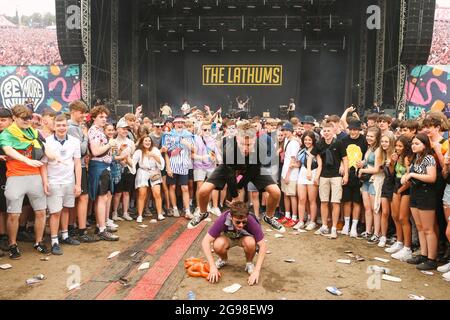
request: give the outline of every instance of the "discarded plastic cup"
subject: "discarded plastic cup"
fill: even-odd
[[[391,274],[391,270],[389,268],[381,267],[376,265],[372,265],[368,267],[368,270],[376,273],[377,272],[384,274]]]
[[[189,291],[187,295],[188,300],[196,300],[196,296],[194,292],[193,291]]]
[[[341,296],[342,294],[342,292],[338,289],[335,287],[326,287],[326,291],[327,291],[332,294],[334,295]]]

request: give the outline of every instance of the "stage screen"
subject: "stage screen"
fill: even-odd
[[[55,15],[55,0],[3,0],[0,6],[0,65],[61,65],[62,63],[58,48]]]

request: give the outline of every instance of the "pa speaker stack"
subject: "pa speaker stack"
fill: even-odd
[[[433,34],[434,20],[436,0],[407,0],[406,21],[404,39],[401,60],[402,64],[423,65],[427,63],[430,52],[431,45]]]
[[[81,25],[81,7],[80,0],[55,0],[56,15],[57,37],[60,56],[64,64],[83,64],[85,60],[84,52],[82,44]]]

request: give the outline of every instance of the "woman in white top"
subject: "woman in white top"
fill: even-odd
[[[297,184],[297,190],[299,198],[298,207],[299,221],[293,229],[302,229],[306,227],[306,230],[311,231],[316,227],[317,207],[317,202],[319,179],[322,167],[322,161],[319,155],[315,157],[310,154],[316,143],[316,137],[313,131],[305,131],[302,137],[302,144],[304,147],[298,154],[297,158],[300,169]],[[306,210],[309,214],[310,218],[305,227],[305,214]],[[306,208],[308,203],[310,208]]]
[[[163,220],[165,219],[162,213],[162,206],[161,187],[162,179],[161,170],[164,169],[164,160],[159,150],[153,144],[152,139],[148,136],[144,136],[139,139],[136,150],[133,155],[133,166],[135,169],[137,164],[139,164],[139,168],[137,170],[135,182],[135,187],[138,191],[137,211],[138,215],[137,222],[141,223],[145,204],[148,196],[149,186],[151,189],[156,206],[156,210],[158,215],[158,220]]]

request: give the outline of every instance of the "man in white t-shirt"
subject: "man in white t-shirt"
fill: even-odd
[[[71,245],[80,245],[79,241],[69,237],[68,231],[69,217],[69,208],[75,207],[75,198],[81,194],[81,148],[80,141],[76,138],[67,134],[68,130],[68,124],[65,115],[60,115],[55,118],[55,133],[47,137],[46,142],[46,148],[50,150],[57,155],[57,159],[49,161],[46,157],[41,161],[45,164],[43,171],[43,177],[44,191],[47,196],[47,207],[50,214],[50,223],[52,254],[57,255],[62,255],[63,253],[59,243],[58,236],[60,221],[62,234],[61,243]]]
[[[184,116],[185,116],[190,113],[190,109],[191,109],[190,105],[189,105],[187,100],[184,100],[182,105],[181,107],[181,111]]]
[[[281,176],[281,189],[284,194],[285,216],[281,222],[285,224],[286,227],[292,227],[296,224],[298,219],[297,212],[297,208],[296,185],[299,169],[298,167],[295,167],[297,159],[297,155],[300,149],[300,144],[293,134],[294,129],[292,123],[288,122],[283,124],[281,130],[284,134],[285,138],[284,143],[284,150],[285,156]],[[292,211],[292,219],[291,216],[291,209]]]

